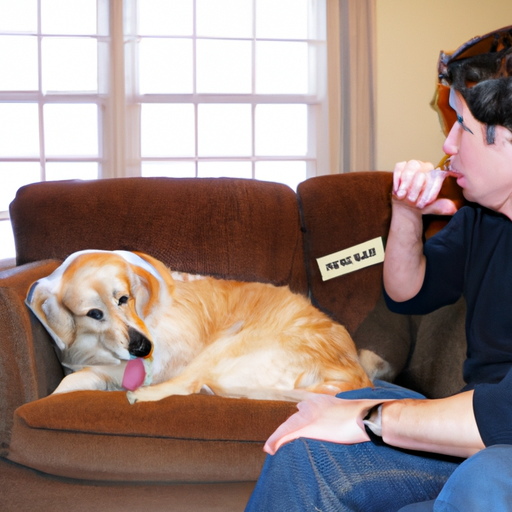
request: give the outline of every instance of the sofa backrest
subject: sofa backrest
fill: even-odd
[[[317,259],[377,238],[387,236],[391,216],[390,199],[392,175],[386,172],[362,172],[312,178],[299,185],[297,195],[289,188],[280,184],[238,179],[199,179],[133,178],[87,182],[75,181],[33,184],[20,189],[10,209],[16,243],[18,265],[49,259],[62,260],[71,253],[82,249],[135,250],[149,253],[175,270],[237,280],[269,282],[278,285],[289,285],[293,291],[310,295],[314,304],[348,328],[358,347],[375,353],[390,365],[393,379],[435,398],[456,392],[462,385],[461,370],[465,347],[464,324],[465,305],[461,303],[422,318],[396,315],[388,311],[382,300],[382,262],[327,281],[322,280]],[[49,339],[43,333],[35,345],[48,345]]]
[[[424,316],[411,316],[394,314],[387,309],[382,296],[382,262],[323,282],[317,259],[355,246],[378,237],[387,238],[391,216],[391,201],[392,174],[388,172],[362,172],[313,178],[298,185],[298,195],[303,225],[305,261],[312,302],[349,329],[359,350],[367,350],[384,360],[384,377],[434,398],[445,396],[458,392],[463,387],[462,370],[466,347],[464,323],[465,319],[465,303],[463,299],[456,303]],[[447,219],[436,218],[435,222],[441,222],[435,229],[440,229]],[[427,219],[426,226],[432,227],[432,219]]]
[[[391,211],[390,200],[392,175],[386,172],[362,172],[318,177],[310,179],[300,184],[298,188],[298,195],[303,225],[306,266],[311,296],[315,304],[345,326],[353,334],[377,303],[382,289],[382,263],[364,268],[323,282],[317,259],[347,249],[378,237],[386,237],[389,229]]]
[[[84,182],[80,181],[50,182],[29,185],[20,189],[10,208],[10,212],[15,236],[18,265],[45,259],[62,259],[76,251],[86,249],[119,250],[133,250],[145,252],[161,260],[173,270],[210,275],[237,280],[269,282],[278,285],[288,285],[295,291],[307,294],[307,284],[303,260],[302,237],[295,193],[288,187],[281,184],[239,179],[201,179],[131,178]]]

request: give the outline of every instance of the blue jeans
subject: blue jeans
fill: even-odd
[[[282,446],[275,455],[267,457],[258,482],[246,508],[246,512],[307,512],[311,511],[332,512],[352,511],[371,512],[376,511],[389,512],[396,511],[408,504],[435,499],[450,476],[462,461],[458,459],[398,449],[386,445],[380,438],[373,436],[372,441],[354,445],[344,445],[301,438]],[[376,382],[376,387],[352,391],[338,395],[345,399],[368,398],[425,398],[417,393],[384,382]]]
[[[462,463],[447,481],[436,500],[403,507],[399,512],[504,512],[512,510],[512,445],[495,445],[479,452]]]

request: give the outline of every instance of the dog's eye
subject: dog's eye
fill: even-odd
[[[129,297],[127,296],[123,296],[119,299],[118,304],[119,305],[123,305],[127,303],[129,299]]]
[[[91,309],[91,310],[87,312],[87,316],[99,321],[103,319],[104,315],[102,311],[98,309]]]

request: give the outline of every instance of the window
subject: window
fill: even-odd
[[[8,215],[8,206],[19,187],[36,181],[76,178],[95,179],[101,175],[102,153],[101,129],[102,113],[105,109],[108,87],[105,82],[108,54],[108,3],[94,0],[0,0],[0,116],[0,258],[14,256],[14,248]]]
[[[299,182],[316,173],[316,158],[315,135],[309,131],[318,112],[319,97],[325,96],[318,70],[325,50],[325,15],[308,0],[145,0],[131,3],[131,12],[139,13],[126,32],[130,36],[131,67],[128,74],[131,78],[132,101],[140,118],[140,156],[140,167],[142,176],[233,176],[282,181],[295,188]]]
[[[123,4],[114,0],[0,0],[0,68],[9,71],[0,75],[0,259],[14,254],[7,207],[19,186],[36,181],[74,178],[85,179],[131,176],[208,177],[230,176],[283,182],[295,188],[298,183],[328,167],[326,152],[317,141],[327,138],[325,0],[124,0]]]

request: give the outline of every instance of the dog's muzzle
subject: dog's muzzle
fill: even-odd
[[[131,355],[137,357],[145,357],[150,354],[152,349],[152,345],[151,341],[146,338],[143,334],[133,328],[129,328],[128,335],[129,333],[129,341],[128,350]]]

